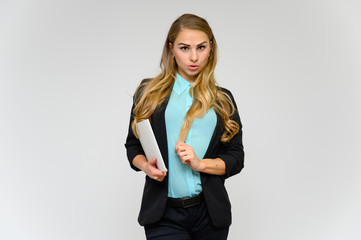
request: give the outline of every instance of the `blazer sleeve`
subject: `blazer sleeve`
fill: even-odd
[[[134,113],[133,111],[135,106],[135,102],[138,97],[137,97],[142,91],[142,87],[138,87],[137,91],[136,92],[133,97],[133,102],[131,110],[129,125],[128,130],[128,134],[126,140],[125,146],[128,160],[132,169],[136,171],[141,171],[141,170],[132,164],[133,159],[138,155],[145,155],[144,151],[139,140],[135,135],[131,127],[134,120]],[[147,82],[151,79],[144,79],[141,84],[140,86],[144,86],[143,82],[144,83]]]
[[[237,106],[233,97],[233,96],[229,90],[222,88],[222,92],[223,91],[228,94],[235,108],[235,113],[229,118],[238,123],[239,127],[239,132],[235,135],[233,137],[229,142],[221,144],[218,153],[218,157],[222,159],[225,163],[226,169],[225,177],[227,178],[234,175],[238,173],[243,169],[244,165],[244,152],[242,140],[242,126]]]

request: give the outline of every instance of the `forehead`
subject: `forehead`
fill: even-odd
[[[196,44],[201,43],[205,41],[209,41],[207,34],[205,32],[198,30],[186,29],[182,29],[178,34],[175,40],[175,44],[180,43],[192,44]]]

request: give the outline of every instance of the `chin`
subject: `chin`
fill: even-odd
[[[200,72],[201,71],[196,71],[198,72],[192,72],[186,73],[190,76],[194,76],[193,77],[198,75]]]

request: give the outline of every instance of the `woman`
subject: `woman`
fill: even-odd
[[[228,231],[231,221],[231,207],[224,184],[225,179],[240,172],[243,167],[244,159],[240,118],[232,94],[227,90],[217,86],[214,75],[217,59],[217,44],[211,29],[206,20],[191,14],[184,14],[173,23],[169,31],[163,50],[161,61],[161,73],[153,79],[143,80],[135,93],[128,135],[126,142],[127,156],[132,168],[137,171],[143,170],[146,176],[141,208],[138,220],[141,225],[145,227],[146,239],[218,239],[227,239]],[[156,158],[150,161],[146,159],[136,133],[136,123],[149,118],[168,172],[163,172],[156,168]]]

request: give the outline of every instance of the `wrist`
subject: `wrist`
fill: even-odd
[[[198,170],[196,171],[200,172],[204,172],[206,168],[206,163],[205,159],[201,159],[200,161],[199,159],[199,163]]]
[[[149,162],[145,159],[146,160],[141,162],[141,166],[140,166],[142,171],[145,172],[146,172],[147,168],[147,163]]]
[[[134,166],[135,166],[139,169],[144,172],[144,171],[146,168],[147,160],[145,156],[143,155],[137,155],[133,160],[132,162]]]

